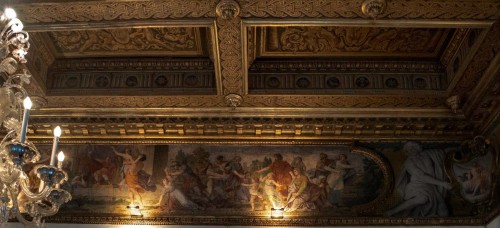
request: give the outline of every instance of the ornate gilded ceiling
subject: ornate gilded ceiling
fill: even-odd
[[[35,142],[52,143],[52,128],[60,124],[63,130],[62,143],[135,144],[181,144],[196,143],[219,144],[314,144],[391,143],[416,139],[428,143],[455,143],[471,139],[476,135],[489,135],[498,130],[500,107],[500,45],[499,2],[495,0],[478,1],[474,0],[397,0],[385,1],[385,7],[376,6],[379,0],[332,1],[312,0],[190,0],[126,1],[118,0],[98,1],[20,0],[12,3],[30,36],[31,46],[27,64],[34,78],[28,88],[37,106],[31,113],[28,137]],[[363,220],[341,219],[309,222],[301,219],[299,225],[322,225],[411,224],[483,224],[499,213],[498,207],[493,212],[461,220],[457,218],[431,218],[424,220],[369,218]],[[236,222],[208,219],[205,224],[227,224]],[[164,223],[178,224],[183,222],[166,220],[176,218],[165,218]],[[245,220],[238,223],[251,225],[253,221]],[[259,220],[261,225],[270,225],[267,221]],[[108,218],[98,217],[105,222]]]
[[[239,129],[230,124],[238,124],[242,118],[257,118],[249,123],[252,130],[267,122],[260,117],[269,118],[278,126],[311,124],[343,129],[352,123],[356,128],[377,129],[389,125],[388,129],[393,129],[385,139],[407,138],[394,129],[416,129],[408,136],[434,141],[436,132],[427,136],[420,134],[418,129],[448,129],[442,138],[461,140],[478,133],[487,133],[498,121],[498,64],[499,34],[497,1],[411,1],[389,1],[381,13],[360,1],[278,1],[270,0],[226,1],[208,0],[71,2],[22,0],[13,4],[31,35],[30,69],[36,80],[32,86],[42,108],[33,112],[35,119],[32,123],[35,130],[49,128],[49,121],[56,117],[66,124],[70,133],[89,117],[96,124],[103,124],[105,132],[112,132],[109,118],[114,118],[137,129],[125,132],[133,137],[147,136],[159,140],[171,137],[165,134],[156,135],[148,132],[165,132],[176,117],[189,118],[198,130],[214,124],[221,124],[223,129]],[[341,139],[345,130],[333,134],[312,134],[311,139]],[[153,131],[139,130],[147,121],[156,124]],[[204,129],[194,137],[209,137]],[[43,129],[33,137],[45,138]],[[145,115],[143,120],[129,119],[137,115]],[[111,140],[117,136],[100,133]],[[271,137],[280,136],[279,129]],[[244,139],[245,134],[235,134]],[[258,135],[256,130],[250,134]]]

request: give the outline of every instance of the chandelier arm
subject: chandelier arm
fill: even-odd
[[[17,23],[22,23],[16,18],[14,19],[10,19],[4,27],[1,33],[0,34],[0,38],[1,38],[5,41],[9,40],[6,38],[8,37],[13,33],[18,33],[13,31],[12,26],[16,24]]]
[[[14,130],[10,130],[4,137],[0,143],[0,145],[4,145],[4,143],[5,143],[7,139],[11,138],[14,133],[15,135],[16,131]]]
[[[43,182],[43,187],[40,192],[35,192],[35,193],[31,191],[29,185],[29,181],[26,179],[28,178],[22,178],[18,179],[18,182],[21,187],[22,192],[29,198],[31,199],[29,200],[36,201],[41,200],[47,197],[50,192],[53,188],[50,187],[41,180],[39,181]]]
[[[23,224],[25,226],[29,226],[36,227],[37,225],[37,223],[28,220],[20,213],[17,198],[18,192],[14,190],[10,187],[7,188],[11,197],[10,197],[12,201],[12,206],[11,211],[15,216],[19,222]]]
[[[4,85],[8,86],[11,90],[12,89],[14,88],[22,92],[23,96],[24,97],[28,95],[27,91],[26,90],[22,85],[22,80],[21,78],[26,74],[15,74],[17,75],[12,75],[5,81]],[[19,84],[18,84],[12,81],[15,79],[19,79],[17,78],[21,79],[21,83],[20,81]]]
[[[59,205],[53,205],[48,209],[46,209],[42,207],[35,203],[34,206],[36,211],[42,215],[43,217],[55,215],[59,210]]]
[[[13,169],[15,170],[11,170],[13,171],[9,173],[7,172],[0,172],[0,179],[3,183],[10,184],[16,182],[16,181],[19,177],[21,173],[19,169],[15,168]]]

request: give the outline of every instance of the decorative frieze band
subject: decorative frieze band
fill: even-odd
[[[441,83],[443,75],[441,74],[424,75],[412,74],[352,74],[338,73],[320,74],[308,74],[286,73],[277,75],[272,73],[249,74],[248,84],[250,94],[282,94],[290,93],[297,94],[304,93],[309,94],[342,93],[348,93],[353,91],[374,93],[375,91],[387,93],[386,94],[397,91],[400,93],[404,90],[443,90],[444,88]],[[403,91],[409,94],[410,91]]]
[[[61,22],[59,23],[76,22],[91,22],[119,20],[133,20],[150,19],[215,17],[215,8],[220,0],[205,0],[133,1],[116,1],[93,2],[44,3],[20,4],[14,6],[21,16],[21,20],[28,24]],[[241,17],[313,18],[370,18],[364,14],[361,9],[362,1],[331,1],[297,0],[284,1],[280,0],[243,0],[239,2],[241,10]],[[497,18],[497,13],[499,5],[498,1],[493,0],[481,1],[454,0],[438,1],[417,0],[411,1],[397,0],[395,1],[388,1],[386,9],[377,19],[467,19],[481,20]]]

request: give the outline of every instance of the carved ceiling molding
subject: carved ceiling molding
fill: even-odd
[[[473,91],[471,91],[469,96],[464,105],[465,106],[464,111],[466,115],[470,116],[472,112],[476,111],[479,105],[482,108],[490,108],[494,103],[500,93],[500,53],[497,52],[495,56],[491,62],[489,66],[484,72],[480,81],[478,82]],[[490,100],[493,99],[493,101]]]
[[[38,3],[24,4],[12,4],[20,16],[22,21],[27,24],[62,22],[62,23],[75,22],[107,21],[118,20],[147,19],[162,19],[169,18],[173,19],[182,18],[192,18],[215,17],[215,10],[218,0],[196,0],[142,1],[122,1],[116,0],[116,1],[94,2],[96,1],[84,2],[46,3],[36,4]]]
[[[470,62],[456,85],[456,86],[449,88],[450,95],[460,95],[466,98],[474,88],[476,86],[486,70],[490,65],[495,56],[500,50],[500,42],[498,42],[498,37],[500,37],[500,23],[497,22],[491,27],[479,48]]]
[[[162,94],[176,95],[187,94],[216,94],[214,68],[214,64],[207,58],[188,59],[170,58],[152,58],[132,59],[114,58],[112,59],[89,59],[81,60],[67,59],[59,60],[52,65],[49,72],[49,80],[47,81],[48,95],[69,95],[88,94],[88,89],[109,95],[112,94],[124,94],[129,90],[130,94],[153,94],[157,95]]]
[[[266,96],[250,95],[245,97],[242,106],[255,107],[327,107],[360,108],[378,108],[382,107],[387,108],[422,107],[431,108],[446,107],[446,99],[438,96],[423,96],[401,95],[397,96],[359,95],[316,95],[306,95],[302,96],[298,95],[278,96]]]
[[[222,95],[227,95],[232,93],[239,94],[243,94],[243,77],[244,73],[243,64],[243,59],[241,43],[241,20],[238,16],[226,19],[222,16],[217,18],[217,23],[220,59],[222,82]]]
[[[443,28],[391,28],[369,27],[347,27],[325,26],[289,26],[285,27],[272,27],[262,28],[258,56],[350,56],[364,56],[403,57],[415,57],[428,58],[437,57],[441,51],[443,44],[452,30]]]
[[[465,121],[440,118],[360,118],[355,121],[348,121],[356,118],[327,118],[319,120],[315,119],[273,118],[250,119],[246,118],[153,118],[107,118],[82,118],[88,122],[70,122],[79,119],[57,118],[49,118],[45,119],[34,119],[29,127],[28,137],[32,140],[37,139],[42,140],[52,137],[52,130],[57,124],[62,127],[66,140],[84,139],[88,140],[113,139],[121,139],[138,140],[143,139],[156,140],[175,139],[179,140],[194,139],[279,139],[297,140],[302,139],[371,140],[396,140],[407,139],[437,141],[441,140],[459,141],[472,137],[473,126]],[[128,122],[142,120],[142,123]]]
[[[431,95],[425,96],[416,96],[412,94],[406,95],[332,95],[283,95],[277,96],[255,95],[250,95],[242,96],[243,100],[241,107],[269,107],[324,108],[407,108],[411,107],[420,108],[447,108],[446,103],[446,98],[442,96]],[[201,107],[226,107],[226,103],[223,96],[135,96],[92,96],[47,96],[48,103],[47,108],[65,108],[69,107],[76,108],[150,108],[173,107],[188,107],[192,108]]]
[[[213,63],[207,58],[191,58],[187,59],[179,58],[143,58],[139,59],[119,58],[107,58],[101,59],[94,58],[96,59],[85,59],[81,60],[69,59],[62,59],[55,62],[50,66],[50,72],[64,72],[69,71],[73,72],[95,70],[118,71],[124,71],[149,70],[154,71],[158,70],[163,71],[186,71],[209,70],[213,71],[214,69]]]
[[[21,4],[13,4],[24,23],[28,24],[62,22],[60,23],[81,22],[143,19],[190,18],[213,17],[217,16],[215,10],[218,0],[193,0],[187,1],[183,0],[143,1],[115,1],[95,2],[39,3]],[[458,1],[454,0],[438,1],[417,0],[411,1],[394,0],[388,1],[386,10],[376,18],[381,19],[471,19],[475,20],[496,19],[499,4],[497,0],[476,1],[464,0]],[[349,1],[333,1],[293,0],[285,1],[279,0],[240,0],[239,4],[241,9],[240,17],[258,17],[301,18],[307,17],[314,18],[370,18],[362,13],[361,6],[363,1],[359,0],[355,2]]]
[[[350,1],[324,1],[302,0],[291,0],[287,1],[275,0],[262,0],[258,1],[252,0],[240,0],[242,17],[276,17],[280,18],[291,17],[303,18],[307,17],[318,18],[322,17],[331,18],[370,18],[362,13],[361,6],[363,1],[359,0],[354,2]],[[477,19],[494,19],[497,17],[499,3],[493,0],[487,1],[458,1],[438,1],[440,2],[422,0],[408,1],[395,0],[388,1],[386,9],[377,19]],[[458,3],[461,7],[456,7]]]
[[[256,61],[251,66],[249,70],[251,72],[284,72],[288,71],[299,72],[322,72],[326,71],[331,72],[331,71],[352,72],[366,72],[368,73],[375,72],[379,73],[384,72],[407,73],[409,72],[414,73],[436,73],[443,72],[443,68],[441,64],[430,61],[391,61],[375,60],[371,61],[361,60],[339,60],[335,59],[325,60],[320,59],[318,60],[309,60],[280,60]]]
[[[440,59],[441,65],[442,63],[445,67],[449,65],[452,59],[459,49],[462,45],[464,40],[468,34],[470,30],[471,29],[463,28],[457,28],[455,32],[448,44],[448,45],[444,51]]]
[[[58,55],[68,57],[77,57],[86,56],[93,57],[129,55],[132,54],[141,56],[154,55],[171,55],[194,56],[203,56],[201,44],[201,33],[200,28],[194,27],[154,27],[152,28],[130,28],[89,30],[57,31],[50,32],[48,35],[53,42]]]

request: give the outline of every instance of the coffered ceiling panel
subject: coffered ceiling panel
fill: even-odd
[[[52,42],[56,50],[56,56],[67,57],[102,57],[125,56],[206,56],[202,47],[202,32],[200,28],[186,27],[173,28],[167,27],[159,27],[157,28],[136,28],[114,29],[86,30],[64,31],[57,31],[48,33],[49,42]]]
[[[436,28],[385,28],[363,27],[336,27],[332,26],[324,27],[317,26],[303,27],[291,26],[293,27],[262,27],[257,30],[260,34],[260,42],[258,42],[258,57],[300,57],[305,56],[310,57],[327,56],[350,57],[358,56],[365,57],[395,57],[399,58],[403,57],[414,58],[436,58],[446,45],[445,41],[453,34],[454,29]]]

